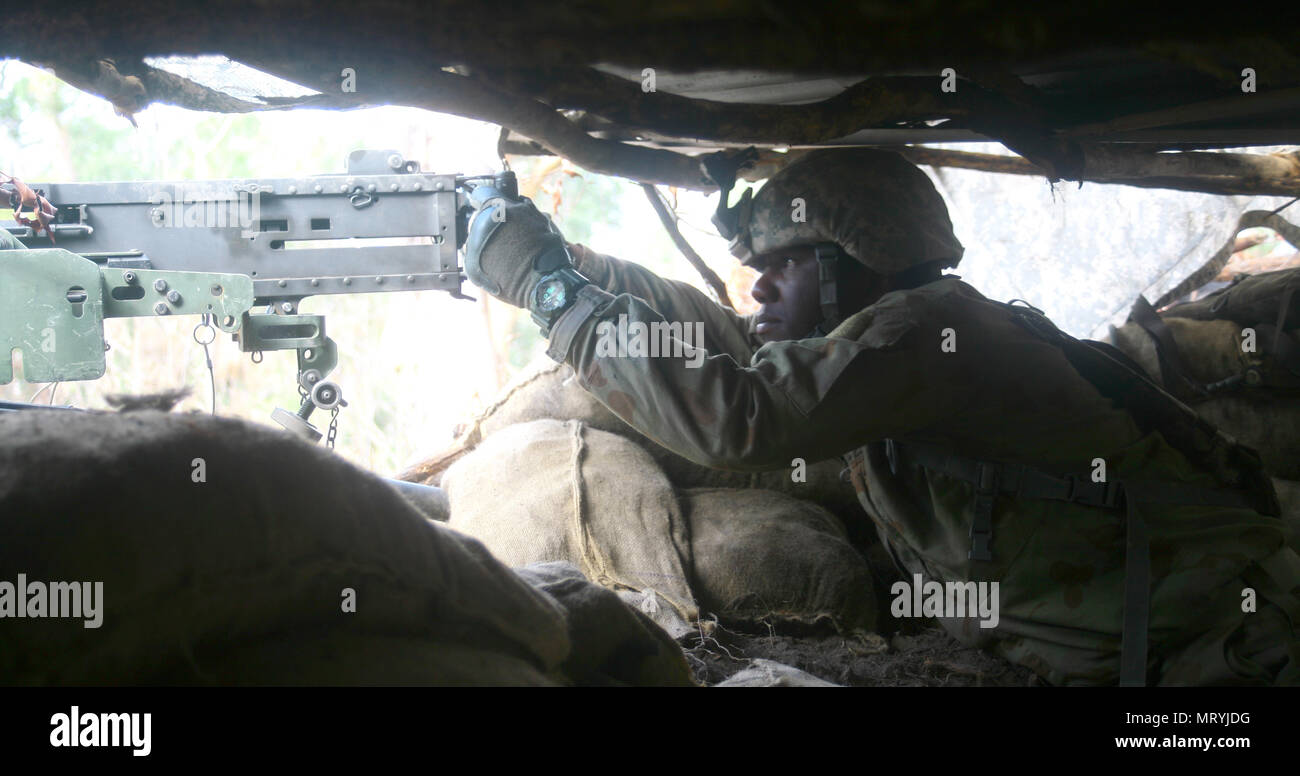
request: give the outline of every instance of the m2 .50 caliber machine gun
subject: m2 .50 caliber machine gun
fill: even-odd
[[[440,289],[464,300],[458,255],[472,210],[467,194],[483,183],[511,196],[518,194],[514,172],[468,177],[425,172],[395,151],[356,150],[348,156],[346,173],[284,179],[30,184],[55,207],[45,229],[12,222],[0,226],[22,243],[22,248],[0,251],[0,385],[13,380],[11,351],[20,349],[27,382],[96,380],[106,372],[104,318],[187,315],[203,316],[195,337],[206,346],[218,329],[228,333],[256,361],[267,350],[297,350],[299,406],[295,412],[277,408],[271,416],[285,428],[314,443],[323,435],[308,421],[315,410],[331,412],[330,446],[338,411],[345,404],[339,385],[325,379],[338,364],[335,343],[327,336],[324,316],[298,314],[299,302],[307,296]]]

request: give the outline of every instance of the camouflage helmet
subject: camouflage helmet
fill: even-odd
[[[732,229],[719,225],[724,237],[731,237],[731,252],[747,264],[760,254],[799,244],[833,243],[858,262],[879,273],[889,276],[920,264],[939,261],[942,268],[957,266],[965,250],[954,234],[945,203],[926,174],[895,152],[855,147],[851,149],[820,149],[803,154],[771,177],[751,201],[748,190],[739,205],[729,209]]]

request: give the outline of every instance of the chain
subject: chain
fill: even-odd
[[[212,314],[206,312],[200,316],[200,322],[193,331],[193,339],[202,346],[204,352],[206,364],[210,379],[211,409],[211,414],[215,415],[216,396],[214,368],[209,349],[209,345],[214,342],[217,335],[215,329],[212,325]]]
[[[335,440],[337,435],[338,417],[340,411],[340,407],[335,407],[331,413],[331,420],[328,428],[326,440],[327,447],[332,450],[335,445]]]

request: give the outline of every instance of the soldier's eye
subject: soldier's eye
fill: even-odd
[[[785,268],[791,268],[795,266],[797,262],[797,259],[793,257],[786,257],[783,259]]]

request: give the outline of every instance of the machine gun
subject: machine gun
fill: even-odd
[[[271,416],[285,428],[314,443],[323,435],[308,421],[316,409],[336,414],[345,403],[339,385],[325,379],[338,363],[336,345],[326,334],[324,316],[298,314],[299,302],[307,296],[440,289],[462,299],[463,274],[457,260],[472,209],[467,196],[477,184],[488,184],[513,197],[518,192],[514,172],[468,177],[427,173],[394,151],[355,150],[348,156],[346,173],[284,179],[36,184],[29,187],[46,197],[56,210],[46,230],[14,223],[2,225],[25,249],[0,251],[0,385],[12,381],[11,351],[21,350],[26,381],[34,382],[94,380],[106,372],[104,318],[197,314],[211,339],[224,330],[257,362],[266,350],[297,350],[299,406],[295,413],[277,407]]]

